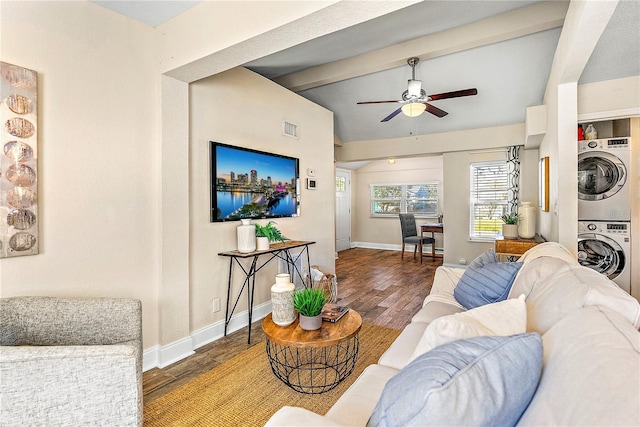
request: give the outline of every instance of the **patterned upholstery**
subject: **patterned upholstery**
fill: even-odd
[[[420,237],[417,232],[417,228],[414,214],[410,214],[399,214],[402,234],[402,253],[401,257],[403,258],[405,249],[405,244],[409,244],[414,245],[414,259],[420,243]],[[423,245],[428,244],[435,245],[435,239],[431,237],[424,237],[422,240]]]
[[[2,379],[0,397],[2,425],[99,425],[142,426],[142,333],[141,304],[139,300],[98,298],[74,299],[43,297],[15,297],[0,299],[0,372]]]

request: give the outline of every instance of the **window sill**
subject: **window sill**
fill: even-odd
[[[395,219],[397,220],[399,214],[393,214],[391,215],[370,215],[369,218],[380,218]],[[433,220],[433,222],[437,222],[438,218],[437,217],[427,216],[421,216],[415,215],[415,219],[420,220]]]
[[[467,240],[470,242],[477,243],[494,243],[496,238],[497,237],[495,237],[475,238],[471,237]]]

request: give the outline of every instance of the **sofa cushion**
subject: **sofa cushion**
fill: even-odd
[[[464,272],[457,285],[454,291],[454,297],[461,305],[467,309],[475,308],[490,303],[501,301],[507,298],[513,281],[522,265],[523,264],[518,262],[508,263],[497,262],[494,250],[489,250],[475,259]]]
[[[380,358],[378,364],[399,370],[406,366],[409,362],[414,350],[419,342],[427,326],[425,323],[414,323],[412,322],[404,328],[402,332]]]
[[[640,334],[625,318],[605,307],[593,306],[577,310],[556,323],[543,337],[544,355],[544,370],[536,393],[520,421],[519,425],[536,426],[577,426],[581,425],[602,426],[640,426]]]
[[[327,413],[326,417],[342,425],[349,426],[364,426],[371,415],[379,399],[385,385],[391,377],[397,374],[398,370],[378,365],[369,365],[356,380],[338,400]]]
[[[601,306],[608,307],[623,316],[637,328],[640,324],[640,305],[637,300],[604,276],[591,269],[582,266],[575,262],[569,262],[561,258],[542,256],[526,262],[514,283],[510,295],[526,294],[528,322],[527,330],[543,334],[561,319],[581,308],[587,306]]]
[[[514,425],[526,408],[537,387],[542,365],[542,349],[541,338],[536,334],[529,333],[505,337],[486,336],[451,342],[422,355],[389,380],[369,421],[369,426],[434,425]]]
[[[438,318],[431,322],[426,328],[409,361],[413,360],[422,354],[440,345],[461,339],[483,336],[508,336],[526,332],[527,320],[525,298],[523,294],[520,297],[482,306],[468,311]]]
[[[453,304],[441,301],[432,297],[434,295],[430,295],[426,297],[423,307],[412,317],[411,322],[429,324],[434,320],[443,316],[446,316],[465,311],[463,307],[458,304]]]

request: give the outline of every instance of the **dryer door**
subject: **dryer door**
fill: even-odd
[[[616,156],[606,152],[593,151],[580,154],[578,158],[578,195],[579,199],[592,201],[605,199],[612,196],[620,190],[626,181],[626,171],[623,162]]]
[[[587,233],[578,235],[578,260],[581,265],[588,267],[606,276],[611,280],[617,277],[623,270],[626,262],[624,253],[622,248],[618,243],[604,235],[591,233]]]

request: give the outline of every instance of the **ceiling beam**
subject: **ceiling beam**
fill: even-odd
[[[548,1],[478,21],[464,26],[443,31],[391,46],[287,75],[275,79],[276,82],[292,91],[297,92],[340,81],[406,65],[408,57],[416,57],[425,60],[507,40],[555,28],[562,26],[569,3],[565,1]]]

